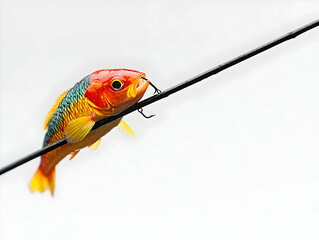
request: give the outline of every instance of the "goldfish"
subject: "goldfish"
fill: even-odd
[[[74,158],[82,148],[88,147],[94,150],[99,146],[102,137],[115,127],[118,126],[133,136],[134,132],[130,128],[121,118],[115,120],[105,125],[91,131],[96,122],[110,116],[115,115],[135,104],[142,98],[150,83],[145,77],[145,73],[133,70],[125,69],[105,69],[96,71],[85,77],[71,88],[60,95],[46,117],[44,127],[47,131],[44,138],[43,147],[47,146],[66,137],[68,143],[52,151],[45,154],[41,157],[40,165],[30,183],[30,188],[32,192],[36,191],[43,192],[49,189],[53,197],[55,186],[55,166],[64,158],[70,154],[70,160]]]

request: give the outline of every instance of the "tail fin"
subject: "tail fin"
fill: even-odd
[[[47,175],[43,173],[40,167],[39,167],[34,176],[30,184],[30,189],[32,192],[36,191],[43,192],[47,189],[51,189],[50,190],[53,197],[54,192],[55,178],[55,168]]]

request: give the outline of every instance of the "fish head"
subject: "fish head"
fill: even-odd
[[[94,112],[101,116],[107,116],[118,113],[124,110],[133,105],[140,100],[143,96],[149,85],[149,81],[145,77],[145,73],[133,70],[123,69],[112,69],[108,70],[100,70],[95,72],[91,74],[90,79],[91,84],[87,89],[85,93],[85,97],[89,100],[89,105],[93,108]]]

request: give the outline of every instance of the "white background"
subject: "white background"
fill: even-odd
[[[64,160],[57,166],[55,195],[52,199],[50,192],[31,194],[27,186],[39,164],[39,158],[0,177],[0,239],[183,239],[319,239],[319,69],[319,29],[315,29],[292,40],[144,109],[147,114],[158,114],[148,121],[136,112],[124,118],[136,133],[136,139],[132,139],[116,129],[102,139],[99,149],[94,152],[84,149],[72,161]],[[95,70],[106,68],[130,68],[142,71],[161,89],[165,89],[318,18],[319,14],[319,1],[120,1],[116,2],[98,1],[16,1],[2,0],[0,7],[0,74],[1,82],[0,167],[40,148],[44,137],[43,123],[46,115],[58,95]]]

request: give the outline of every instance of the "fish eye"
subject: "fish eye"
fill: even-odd
[[[111,85],[114,90],[120,90],[123,86],[123,84],[119,79],[115,79],[115,81],[114,79]]]

